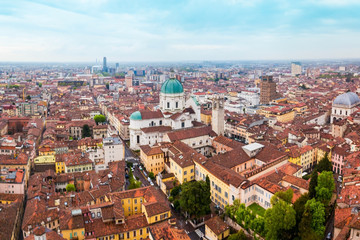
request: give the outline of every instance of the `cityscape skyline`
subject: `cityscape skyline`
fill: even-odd
[[[214,1],[182,1],[177,3],[162,1],[151,3],[144,1],[124,1],[118,2],[109,0],[95,1],[90,0],[72,1],[54,1],[50,3],[40,0],[35,1],[6,1],[1,3],[0,18],[0,30],[7,33],[0,37],[0,61],[20,62],[87,62],[106,56],[110,62],[136,62],[140,61],[157,62],[191,61],[270,60],[345,59],[357,59],[359,50],[356,43],[360,40],[359,26],[360,18],[356,13],[360,7],[360,2],[351,0],[345,1],[324,0],[320,1],[303,1],[295,3],[288,1],[263,1],[259,0],[250,2],[240,0]]]

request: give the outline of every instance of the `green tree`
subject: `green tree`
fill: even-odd
[[[241,204],[239,199],[235,199],[233,202],[233,205],[229,205],[225,206],[225,214],[231,218],[232,219],[234,219],[235,215],[235,214],[237,210],[240,206],[240,204]]]
[[[37,85],[41,88],[42,87],[42,83],[40,83]]]
[[[320,202],[313,198],[313,199],[307,201],[303,215],[303,217],[300,223],[299,228],[299,232],[302,239],[321,239],[324,237],[325,227],[324,222],[325,224],[325,209],[324,205]]]
[[[332,197],[333,192],[335,188],[334,178],[333,177],[333,173],[330,171],[323,171],[318,177],[318,183],[316,189],[316,198],[317,200],[322,202],[323,204],[327,206],[329,203]]]
[[[27,95],[26,99],[29,100],[31,100],[31,96],[29,95]]]
[[[67,184],[66,189],[67,192],[72,192],[76,191],[75,185],[73,184]]]
[[[174,198],[178,196],[181,191],[181,185],[177,186],[176,186],[171,190],[170,195]]]
[[[257,217],[256,217],[252,220],[251,225],[251,229],[255,231],[257,233],[261,235],[263,235],[264,234],[265,222],[263,217],[259,216]]]
[[[319,162],[315,169],[317,171],[321,173],[321,172],[326,171],[332,171],[332,165],[329,159],[327,151],[324,156]]]
[[[180,196],[179,200],[181,209],[186,212],[191,216],[199,217],[205,215],[210,212],[210,205],[211,201],[210,196],[210,192],[205,181],[193,181],[191,182],[187,182],[182,185],[181,190]]]
[[[82,134],[82,138],[89,137],[91,137],[91,131],[89,125],[85,124],[84,126],[83,124]]]
[[[102,123],[106,121],[106,117],[104,115],[100,114],[95,116],[94,115],[94,119],[97,124],[100,123]]]
[[[284,191],[280,191],[275,193],[275,197],[276,196],[281,199],[285,201],[286,202],[291,204],[292,202],[293,195],[293,191],[290,187],[288,190]]]
[[[316,188],[318,181],[318,173],[315,169],[312,174],[309,186],[309,197],[310,199],[315,197],[316,195]]]
[[[149,176],[150,179],[154,180],[155,178],[154,173],[152,172],[150,172],[148,176]]]
[[[274,195],[271,199],[271,203],[273,207],[266,210],[265,215],[265,224],[266,238],[267,240],[288,239],[293,239],[293,235],[290,231],[296,224],[296,213],[290,204],[281,199]]]
[[[109,89],[109,83],[106,83],[106,88]]]
[[[251,239],[249,236],[248,238],[242,229],[239,232],[232,234],[228,237],[228,240],[247,240]]]
[[[298,225],[301,221],[303,214],[305,210],[305,205],[310,198],[309,195],[309,193],[306,193],[302,195],[294,202],[293,207],[296,213],[296,221]]]

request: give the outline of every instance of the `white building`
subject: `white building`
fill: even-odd
[[[173,130],[193,127],[193,121],[200,121],[200,106],[196,99],[191,97],[186,102],[182,84],[176,79],[168,79],[162,85],[160,93],[160,101],[159,110],[155,111],[137,111],[131,114],[130,119],[129,131],[130,133],[130,149],[139,150],[141,145],[148,145],[152,146],[158,142],[162,142],[164,134]]]
[[[117,137],[109,137],[103,139],[103,146],[104,152],[105,166],[107,167],[109,162],[119,161],[124,160],[125,156],[125,149],[122,141]]]
[[[343,119],[348,117],[357,110],[357,106],[360,104],[360,100],[357,94],[352,92],[348,92],[342,94],[335,98],[332,105],[331,119],[330,120],[332,124],[335,121]]]
[[[291,65],[291,75],[293,76],[300,75],[302,73],[302,69],[301,64],[300,62],[292,62]]]
[[[246,100],[246,102],[248,102],[250,106],[255,106],[260,104],[260,97],[259,93],[257,93],[252,91],[248,91],[244,90],[246,91],[240,91],[242,92],[238,93],[238,97]]]

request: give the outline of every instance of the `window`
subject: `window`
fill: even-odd
[[[140,137],[141,136],[137,135],[137,143],[140,143]]]
[[[185,122],[182,122],[181,125],[182,128],[186,127],[185,126]]]
[[[184,175],[187,175],[187,171],[184,171]]]
[[[178,108],[178,102],[176,102],[176,108]]]
[[[162,125],[162,120],[160,120],[159,123],[159,125]]]
[[[157,216],[155,216],[155,221],[157,221]]]
[[[136,231],[137,230],[133,231],[133,236],[136,237]]]
[[[130,238],[130,234],[131,233],[127,232],[127,238]]]
[[[170,104],[171,103],[167,102],[167,108],[170,108]]]

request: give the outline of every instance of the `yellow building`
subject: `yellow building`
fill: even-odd
[[[289,159],[289,161],[300,166],[302,166],[303,170],[306,170],[313,166],[313,165],[316,161],[316,149],[308,145],[301,148],[297,146],[290,147],[290,148],[286,150],[289,154],[288,153]]]
[[[61,234],[63,235],[63,238],[68,239],[74,239],[81,240],[85,239],[84,233],[85,235],[85,228],[79,228],[75,229],[61,230]]]
[[[300,150],[298,146],[295,146],[291,147],[287,149],[286,148],[286,152],[288,152],[289,160],[289,162],[293,163],[297,165],[301,166],[301,157]]]
[[[278,106],[274,106],[272,107],[266,108],[261,111],[262,114],[266,116],[264,117],[271,118],[276,118],[277,121],[283,123],[289,122],[294,120],[295,116],[295,111],[290,107]]]
[[[205,222],[205,237],[210,240],[222,240],[226,238],[230,235],[230,227],[218,216],[216,216],[210,219]]]
[[[136,214],[138,214],[142,212],[142,204],[144,200],[143,196],[135,197],[137,196],[130,196],[132,197],[122,199],[121,201],[123,209],[124,209],[124,215],[126,216],[130,216]]]
[[[210,180],[211,199],[214,203],[222,208],[231,203],[230,192],[230,181],[238,181],[236,180],[242,177],[234,171],[228,171],[220,166],[215,164],[208,160],[204,165],[198,162],[195,162],[197,171],[196,174],[196,180],[206,180],[206,176],[208,176]],[[232,174],[234,176],[224,177],[228,174]]]
[[[175,179],[175,175],[172,173],[164,173],[166,174],[161,174],[157,176],[157,183],[159,183],[159,187],[162,191],[162,192],[168,196],[170,195],[170,192],[173,188],[176,181]]]
[[[140,146],[140,158],[145,168],[148,172],[153,172],[155,176],[156,175],[164,170],[164,154],[160,147],[159,146],[153,147],[147,146],[149,145],[143,145],[145,146]]]
[[[294,108],[294,109],[297,113],[297,115],[302,115],[306,112],[308,108],[306,104],[304,103],[301,103],[297,104]]]
[[[55,166],[56,172],[57,173],[65,173],[65,163],[63,162],[56,162]]]
[[[181,184],[185,182],[194,180],[195,179],[194,170],[195,165],[190,154],[178,154],[170,158],[170,171],[174,174],[176,178],[180,183]]]
[[[212,120],[212,112],[209,110],[203,110],[202,108],[201,112],[201,116],[200,114],[201,120],[201,122],[205,124],[206,125],[210,125]]]
[[[158,194],[157,190],[153,187],[145,187],[143,188],[129,190],[122,192],[118,192],[110,194],[110,200],[113,202],[121,201],[121,204],[124,212],[124,216],[127,217],[139,214],[144,214],[148,223],[150,224],[161,221],[171,217],[171,210],[169,206],[165,203],[163,198]]]
[[[42,155],[44,156],[39,156],[34,159],[34,164],[55,164],[55,155]]]
[[[327,152],[328,154],[328,158],[330,162],[331,160],[331,158],[332,152],[330,147],[324,144],[325,145],[317,146],[316,149],[316,161],[317,163],[324,157]]]

